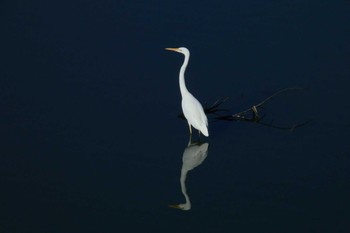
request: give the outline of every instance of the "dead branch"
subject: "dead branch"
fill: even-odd
[[[269,127],[277,129],[293,131],[297,128],[301,127],[309,123],[310,120],[305,121],[305,122],[288,126],[282,126],[270,123],[263,122],[265,115],[261,113],[260,109],[263,109],[263,106],[267,104],[271,100],[277,96],[288,91],[304,90],[304,88],[294,87],[286,88],[278,91],[263,100],[257,104],[252,106],[246,110],[233,114],[228,114],[222,115],[223,112],[228,112],[229,110],[224,108],[220,108],[222,104],[224,104],[228,99],[228,97],[219,99],[215,101],[212,105],[208,106],[205,104],[204,110],[207,115],[214,115],[214,119],[218,120],[229,121],[240,121],[257,123],[267,127]],[[182,112],[177,116],[180,118],[185,119],[185,118]]]

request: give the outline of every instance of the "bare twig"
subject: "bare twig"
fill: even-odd
[[[222,115],[218,114],[221,112],[226,112],[229,110],[219,107],[228,100],[228,97],[219,99],[212,104],[208,108],[205,103],[204,111],[208,115],[212,114],[216,116],[213,118],[217,120],[232,121],[239,121],[252,122],[260,124],[264,126],[283,130],[287,130],[292,131],[309,123],[310,120],[298,124],[294,124],[290,126],[281,126],[270,123],[262,122],[265,116],[265,115],[260,113],[260,109],[263,109],[263,106],[272,99],[281,94],[288,91],[304,90],[304,88],[295,87],[287,88],[278,91],[265,99],[259,103],[243,111],[234,114]],[[183,113],[179,113],[178,117],[185,119]]]
[[[268,97],[259,103],[246,110],[240,112],[232,115],[232,117],[240,119],[238,118],[240,118],[248,113],[252,112],[254,116],[255,115],[258,115],[255,117],[259,118],[258,114],[258,108],[262,108],[262,106],[266,104],[269,101],[278,95],[285,92],[290,91],[302,90],[305,88],[294,87],[290,87],[292,88],[286,88],[278,91],[272,95]]]

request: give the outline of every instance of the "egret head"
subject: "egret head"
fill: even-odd
[[[185,55],[189,55],[189,53],[190,53],[188,49],[184,47],[180,47],[178,48],[164,48],[167,50],[173,51],[181,53]]]

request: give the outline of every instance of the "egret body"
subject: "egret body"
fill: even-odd
[[[179,82],[182,99],[182,107],[183,113],[188,123],[191,136],[192,134],[192,130],[191,126],[192,126],[199,131],[204,135],[208,137],[209,136],[208,129],[208,121],[203,109],[202,105],[200,103],[188,90],[185,83],[185,79],[184,74],[189,61],[190,53],[188,49],[184,47],[178,48],[166,48],[166,50],[174,51],[180,53],[181,53],[185,56],[184,61],[181,67],[179,75]]]

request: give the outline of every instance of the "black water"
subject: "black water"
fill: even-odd
[[[348,232],[350,208],[349,196],[350,136],[349,86],[350,68],[350,2],[345,0],[329,1],[225,1],[215,3],[211,1],[143,1],[6,1],[0,4],[1,53],[0,88],[0,232],[9,232],[204,232]],[[201,101],[209,104],[222,97],[231,97],[224,105],[233,113],[246,109],[279,90],[288,87],[304,87],[303,91],[292,91],[281,94],[266,105],[264,121],[279,126],[289,126],[311,120],[308,124],[293,131],[276,129],[249,122],[226,122],[209,120],[210,138],[200,138],[209,144],[208,154],[203,163],[188,173],[186,185],[192,208],[187,212],[171,208],[167,204],[185,203],[179,182],[182,164],[182,156],[189,140],[187,124],[176,116],[181,110],[177,74],[183,58],[180,54],[164,51],[165,47],[187,46],[191,51],[190,65],[186,76],[189,90]]]

